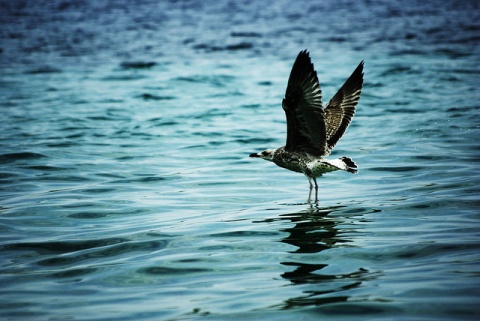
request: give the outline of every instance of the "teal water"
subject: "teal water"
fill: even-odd
[[[0,317],[7,320],[475,320],[479,318],[480,281],[479,140],[479,50],[480,10],[476,1],[344,1],[328,3],[277,1],[141,1],[1,1],[0,26],[0,116]],[[365,86],[352,124],[331,156],[350,156],[360,167],[358,175],[338,172],[319,178],[319,206],[307,205],[308,181],[301,175],[278,168],[271,163],[248,158],[249,153],[285,145],[285,120],[281,105],[290,69],[299,50],[309,49],[327,102],[361,60],[365,60]]]

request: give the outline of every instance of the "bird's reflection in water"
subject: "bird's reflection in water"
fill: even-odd
[[[283,239],[282,242],[294,245],[297,249],[291,253],[317,253],[329,248],[340,242],[347,242],[349,240],[337,238],[338,230],[336,227],[337,223],[335,220],[325,218],[336,208],[330,208],[324,209],[312,207],[309,211],[292,214],[286,214],[279,216],[283,220],[288,220],[296,224],[292,227],[282,230],[284,232],[288,232],[290,235]]]
[[[342,215],[342,211],[350,218],[355,215],[350,208],[347,212],[346,207],[340,206],[336,207],[324,208],[313,207],[308,210],[297,213],[281,215],[279,219],[293,222],[294,226],[281,230],[289,235],[280,241],[295,246],[290,261],[281,262],[282,265],[295,268],[291,271],[285,272],[281,276],[290,281],[292,285],[304,287],[302,296],[290,298],[284,302],[283,308],[288,309],[297,307],[318,306],[325,304],[344,302],[349,299],[348,290],[361,286],[364,281],[375,278],[375,274],[362,267],[352,267],[353,272],[342,274],[332,274],[331,269],[329,273],[321,273],[321,270],[329,266],[328,262],[323,262],[315,253],[326,251],[334,247],[345,246],[355,246],[352,240],[348,239],[348,235],[337,227],[345,222],[346,216]],[[332,263],[331,259],[325,261]]]

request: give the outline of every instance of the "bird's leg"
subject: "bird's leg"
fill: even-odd
[[[311,202],[311,198],[312,190],[313,186],[312,185],[311,180],[308,176],[309,186],[309,196],[307,202],[309,205]]]
[[[318,185],[316,179],[317,178],[313,178],[313,180],[315,184],[315,204],[318,204]],[[310,184],[311,186],[311,183]],[[311,189],[310,190],[311,192]]]

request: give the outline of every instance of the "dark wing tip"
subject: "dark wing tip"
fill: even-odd
[[[288,84],[290,88],[298,86],[302,87],[307,86],[312,81],[316,80],[317,75],[310,57],[309,53],[307,49],[300,51],[294,63],[289,77]],[[286,94],[289,94],[289,89],[287,86],[287,90]],[[286,97],[287,99],[290,97]]]
[[[358,74],[362,80],[363,83],[363,78],[364,74],[363,70],[364,66],[364,60],[362,60],[352,74],[353,75]]]
[[[302,55],[310,56],[309,55],[309,51],[306,49],[303,50],[299,52],[299,56]]]

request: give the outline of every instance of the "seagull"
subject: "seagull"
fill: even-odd
[[[312,179],[315,185],[315,203],[318,203],[318,185],[316,179],[325,173],[340,170],[352,173],[357,173],[358,169],[354,161],[348,157],[341,157],[337,159],[329,160],[322,157],[328,156],[348,127],[355,113],[355,109],[361,94],[363,83],[363,71],[364,61],[360,62],[358,66],[344,84],[327,104],[323,107],[321,90],[317,75],[307,50],[303,50],[298,55],[293,65],[288,82],[285,97],[281,105],[286,114],[287,128],[286,145],[275,149],[267,149],[258,153],[252,153],[248,157],[259,158],[273,162],[278,166],[295,172],[302,173],[308,178],[310,191],[307,203],[311,204],[312,186]]]

